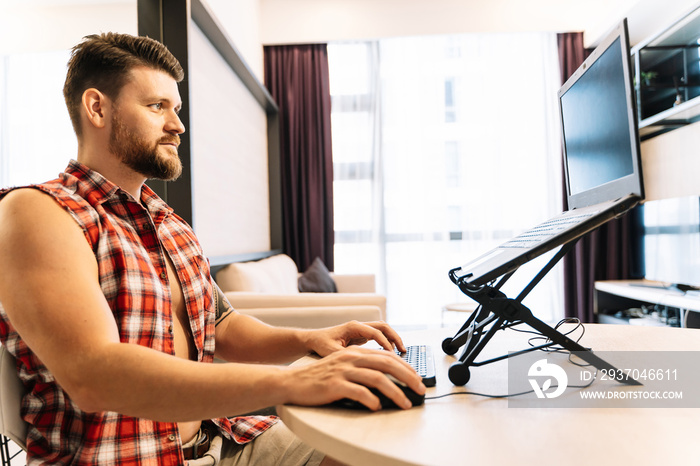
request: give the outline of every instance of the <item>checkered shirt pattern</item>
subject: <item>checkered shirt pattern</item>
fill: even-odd
[[[215,309],[209,264],[191,228],[146,185],[142,190],[142,205],[129,194],[77,161],[72,161],[58,179],[34,187],[50,195],[80,224],[98,262],[100,285],[118,326],[122,342],[137,344],[174,355],[173,318],[164,250],[170,256],[180,280],[199,362],[213,363],[215,344]],[[83,465],[110,464],[169,465],[184,464],[177,424],[129,417],[112,412],[87,413],[80,410],[56,382],[53,375],[27,346],[12,326],[0,303],[0,341],[17,360],[18,373],[28,391],[22,402],[21,414],[30,425],[27,441],[27,464],[41,463]],[[275,417],[247,416],[237,418],[212,420],[224,437],[242,443],[248,442],[277,422]],[[0,191],[0,200],[9,191]]]

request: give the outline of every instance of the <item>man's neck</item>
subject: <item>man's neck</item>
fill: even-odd
[[[139,203],[141,199],[141,191],[146,179],[143,175],[136,172],[119,161],[114,157],[110,155],[99,157],[92,157],[79,151],[77,161],[99,173],[108,180],[121,188],[133,196]]]

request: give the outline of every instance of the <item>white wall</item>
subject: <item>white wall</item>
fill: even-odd
[[[44,2],[28,1],[24,2],[0,0],[0,55],[17,53],[59,50],[68,50],[81,41],[85,35],[109,31],[133,34],[137,34],[137,13],[136,0],[120,1],[105,3],[100,1],[84,2]]]
[[[261,38],[263,44],[304,43],[414,35],[477,32],[554,31],[558,32],[585,31],[586,42],[590,46],[625,15],[629,18],[632,43],[636,43],[676,17],[698,1],[696,0],[574,0],[430,0],[261,0]]]
[[[609,25],[627,16],[631,43],[634,45],[656,34],[698,6],[698,0],[635,0],[632,4],[624,8],[620,8],[617,14],[612,21],[599,21],[590,25],[586,28],[585,42],[587,47],[594,47],[596,43],[605,33]]]
[[[190,119],[193,204],[193,225],[206,255],[210,257],[266,251],[270,249],[270,230],[268,176],[267,120],[265,111],[197,27],[190,28]]]
[[[404,0],[299,0],[262,0],[262,43],[315,42],[338,40],[377,38],[396,36],[472,32],[492,32],[545,31],[555,29],[580,30],[596,17],[596,11],[609,10],[618,3],[630,3],[636,0],[588,0],[584,1],[538,0],[525,1],[517,0],[438,0],[426,1]]]
[[[655,200],[689,196],[700,196],[700,157],[698,151],[700,147],[700,122],[660,135],[643,142],[641,146],[645,187],[647,200]]]
[[[260,0],[201,0],[208,5],[226,31],[229,38],[241,54],[260,82],[263,82],[263,51],[260,35]]]

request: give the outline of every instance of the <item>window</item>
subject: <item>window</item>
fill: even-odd
[[[393,325],[433,325],[441,322],[441,307],[448,303],[468,300],[448,278],[447,272],[561,210],[561,159],[556,99],[559,77],[555,34],[522,34],[480,34],[388,39],[379,41],[329,44],[333,131],[335,218],[335,270],[340,273],[375,272],[380,291],[386,294],[388,318]],[[525,301],[542,320],[556,320],[563,316],[561,273],[556,267]],[[523,267],[508,283],[516,291],[524,287],[538,269],[538,262]]]
[[[77,143],[63,98],[62,90],[70,51],[28,53],[0,56],[0,188],[43,182],[55,178],[77,154]]]

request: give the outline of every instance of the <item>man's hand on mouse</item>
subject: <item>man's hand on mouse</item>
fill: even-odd
[[[370,392],[369,387],[377,388],[399,407],[405,409],[411,408],[412,404],[398,386],[388,378],[387,373],[405,384],[411,389],[420,395],[424,394],[426,389],[421,378],[414,369],[392,351],[354,347],[335,352],[312,364],[290,368],[291,373],[287,387],[288,403],[302,405],[322,405],[346,398],[360,402],[368,408],[375,411],[381,409],[379,398]]]

